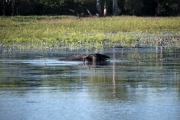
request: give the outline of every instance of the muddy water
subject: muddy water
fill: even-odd
[[[99,120],[121,120],[119,119],[133,120],[137,119],[144,120],[180,120],[180,49],[176,48],[170,48],[156,47],[154,48],[112,48],[100,49],[99,52],[110,56],[112,58],[104,65],[85,65],[81,62],[72,62],[58,61],[58,58],[62,58],[71,54],[77,54],[77,51],[70,51],[56,50],[52,51],[22,50],[17,49],[12,52],[5,51],[1,52],[0,63],[0,120],[66,120],[79,119],[90,120],[94,119]],[[78,51],[78,53],[91,53],[94,51]]]

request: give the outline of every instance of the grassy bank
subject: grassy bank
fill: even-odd
[[[129,16],[111,17],[99,18],[93,17],[83,18],[77,19],[76,17],[68,16],[16,16],[14,17],[0,17],[0,40],[2,43],[11,42],[53,42],[51,41],[58,42],[56,41],[63,42],[80,42],[78,43],[87,42],[101,42],[108,41],[112,42],[123,41],[133,41],[138,39],[136,34],[149,33],[154,33],[150,35],[154,36],[165,33],[161,31],[176,31],[176,36],[180,36],[180,17],[137,17]],[[168,36],[170,34],[167,32]]]

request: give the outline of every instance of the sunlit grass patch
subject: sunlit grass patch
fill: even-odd
[[[0,41],[3,43],[10,42],[42,42],[40,41],[50,42],[54,41],[61,42],[67,42],[71,43],[74,42],[81,43],[88,42],[86,43],[94,42],[101,43],[95,46],[100,46],[108,41],[109,42],[117,42],[130,43],[138,41],[143,42],[158,40],[159,36],[174,37],[175,33],[171,34],[172,33],[167,31],[176,31],[176,38],[180,37],[180,17],[140,17],[130,16],[108,17],[100,18],[94,17],[82,18],[78,19],[72,16],[16,16],[14,17],[0,17]],[[168,32],[161,32],[166,31]]]

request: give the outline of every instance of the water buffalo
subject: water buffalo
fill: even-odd
[[[59,59],[59,60],[64,61],[83,61],[85,63],[95,62],[98,63],[105,61],[111,57],[108,56],[103,54],[95,53],[93,54],[85,55],[83,54],[70,56],[63,59]]]

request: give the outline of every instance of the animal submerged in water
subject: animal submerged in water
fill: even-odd
[[[93,63],[93,62],[95,63],[99,63],[105,61],[111,57],[108,56],[103,54],[95,53],[93,54],[85,55],[83,54],[70,56],[63,59],[59,59],[59,60],[64,61],[83,61],[85,63]]]

